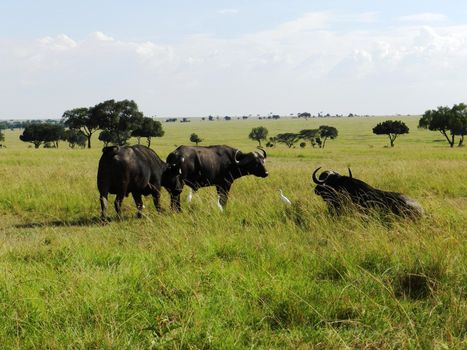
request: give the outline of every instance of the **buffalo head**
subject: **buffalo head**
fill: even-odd
[[[334,171],[324,171],[317,178],[316,174],[321,168],[319,167],[313,172],[312,177],[313,182],[317,185],[315,189],[315,193],[320,196],[325,200],[330,200],[335,199],[337,192],[344,187],[345,187],[348,182],[352,180],[352,174],[350,168],[348,168],[349,176],[344,176]]]
[[[249,174],[264,178],[268,176],[268,172],[265,167],[265,159],[267,158],[267,154],[264,149],[260,149],[261,153],[256,151],[248,153],[243,153],[239,150],[235,151],[234,160],[238,166],[242,174],[249,175]]]

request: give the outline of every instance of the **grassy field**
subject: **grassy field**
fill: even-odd
[[[95,139],[92,150],[71,150],[62,142],[59,149],[34,149],[18,140],[19,132],[6,131],[6,149],[0,149],[0,349],[402,349],[464,349],[467,345],[466,271],[467,193],[467,148],[450,149],[439,133],[417,130],[417,117],[402,117],[412,131],[397,139],[395,148],[389,149],[387,137],[373,135],[370,128],[386,118],[349,119],[207,122],[164,124],[166,135],[153,141],[153,148],[163,158],[178,145],[188,144],[189,135],[194,131],[205,140],[202,144],[228,144],[249,152],[257,145],[246,137],[252,127],[263,125],[269,129],[270,135],[328,124],[338,128],[339,138],[328,141],[325,149],[288,149],[283,144],[268,150],[268,179],[245,177],[235,182],[226,212],[222,213],[217,208],[215,190],[210,188],[197,191],[190,206],[186,202],[186,189],[182,195],[183,212],[175,215],[168,210],[168,193],[163,194],[164,214],[157,214],[147,197],[144,218],[139,220],[131,197],[124,200],[124,221],[113,220],[105,226],[98,221],[99,207],[96,175],[102,144]],[[313,192],[310,174],[318,166],[343,172],[350,166],[354,176],[382,189],[403,192],[419,201],[426,210],[426,217],[418,222],[387,220],[350,214],[337,218],[328,215],[324,203]],[[286,208],[279,198],[280,188],[294,204]]]

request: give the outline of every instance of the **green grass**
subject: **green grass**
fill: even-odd
[[[350,119],[207,122],[164,124],[166,135],[154,141],[153,147],[163,159],[176,145],[187,144],[192,131],[205,140],[202,144],[228,144],[249,151],[256,145],[246,137],[252,127],[264,125],[272,135],[327,124],[339,128],[339,138],[328,141],[326,149],[289,149],[282,145],[268,151],[268,179],[245,177],[235,182],[226,212],[218,212],[214,188],[203,189],[195,194],[191,206],[185,202],[186,190],[183,195],[183,212],[175,215],[168,210],[168,193],[163,194],[164,214],[156,214],[148,197],[144,219],[135,219],[136,210],[131,198],[124,199],[124,221],[100,225],[96,175],[101,145],[96,139],[92,150],[71,150],[62,142],[59,149],[31,149],[18,139],[19,132],[6,132],[6,148],[0,152],[0,349],[294,349],[366,348],[461,349],[466,347],[467,313],[466,302],[467,148],[450,149],[439,133],[417,130],[417,117],[401,117],[411,129],[410,134],[397,138],[395,149],[385,148],[387,137],[372,135],[371,128],[385,118]],[[351,213],[342,217],[328,217],[325,205],[313,192],[310,175],[317,166],[342,172],[350,165],[354,176],[382,189],[403,192],[419,201],[426,210],[426,217],[419,221],[380,220],[377,216],[363,217]],[[279,188],[292,200],[293,206],[287,209],[279,198]]]

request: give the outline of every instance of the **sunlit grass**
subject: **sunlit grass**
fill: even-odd
[[[168,210],[168,194],[163,195],[164,214],[157,214],[147,197],[144,219],[135,219],[136,210],[131,197],[124,200],[124,221],[100,224],[96,174],[101,145],[96,139],[92,150],[70,150],[63,142],[58,149],[30,149],[18,139],[18,132],[6,132],[6,149],[0,149],[0,337],[2,348],[45,349],[94,348],[98,349],[259,348],[464,348],[466,340],[466,291],[467,153],[465,148],[449,148],[436,133],[416,130],[417,118],[404,118],[412,133],[397,138],[395,149],[385,148],[387,138],[371,134],[371,128],[383,119],[350,119],[207,122],[164,124],[167,134],[152,145],[163,159],[177,145],[186,144],[193,131],[206,141],[201,144],[227,144],[249,151],[257,145],[246,137],[252,127],[264,125],[272,135],[326,124],[339,128],[339,138],[328,141],[326,149],[289,149],[282,145],[268,151],[268,179],[246,177],[235,182],[226,212],[218,212],[214,188],[203,189],[195,193],[191,206],[186,203],[186,191],[182,196],[183,213],[175,214]],[[323,203],[313,192],[310,174],[318,166],[343,172],[350,166],[354,176],[382,189],[403,192],[419,201],[428,213],[421,221],[380,220],[377,216],[364,217],[351,213],[342,217],[329,216]],[[281,188],[294,204],[289,208],[278,198]]]

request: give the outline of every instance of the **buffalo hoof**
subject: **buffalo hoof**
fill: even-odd
[[[99,219],[99,223],[103,225],[107,224],[111,221],[110,220],[107,216],[101,216]]]

